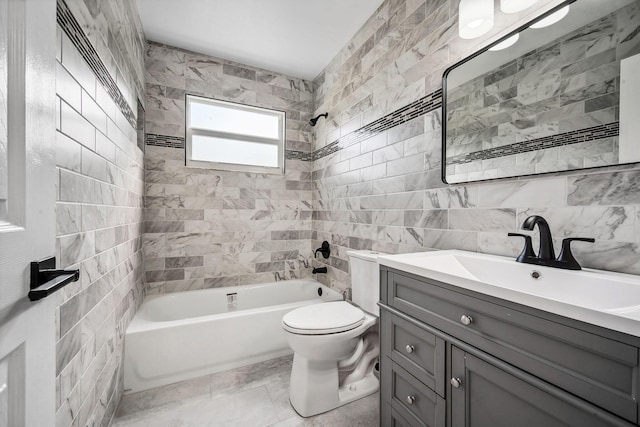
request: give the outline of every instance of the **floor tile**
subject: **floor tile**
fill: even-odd
[[[144,413],[141,418],[131,418],[122,423],[114,422],[112,426],[125,427],[157,427],[161,426],[174,427],[204,427],[215,426],[244,427],[248,426],[263,427],[277,421],[276,413],[265,386],[215,399],[191,401],[175,408]]]
[[[140,392],[125,395],[118,406],[116,414],[116,417],[123,417],[144,411],[157,409],[167,405],[172,406],[184,403],[188,400],[202,398],[211,398],[211,389],[209,377],[201,377],[192,380],[184,381],[177,383]]]
[[[205,427],[209,426],[250,427],[374,427],[379,426],[379,394],[377,393],[326,413],[307,418],[300,417],[291,406],[289,402],[289,380],[292,357],[288,356],[248,366],[125,396],[119,406],[112,427]]]

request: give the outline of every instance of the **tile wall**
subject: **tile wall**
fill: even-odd
[[[143,154],[136,144],[137,131],[123,112],[135,111],[136,88],[127,84],[139,78],[133,71],[143,66],[134,62],[144,53],[132,54],[142,46],[128,38],[120,39],[119,34],[140,34],[139,22],[131,12],[135,6],[132,1],[98,2],[58,1],[57,62],[56,73],[57,113],[56,152],[58,196],[56,206],[58,267],[80,269],[80,280],[57,292],[57,333],[56,382],[57,410],[55,422],[56,427],[81,426],[107,426],[123,393],[121,366],[124,332],[143,297],[142,279],[144,270],[142,252]],[[118,105],[100,81],[107,76],[127,105]],[[88,63],[104,63],[110,71],[106,76],[95,74]],[[127,16],[132,19],[114,21],[110,14],[95,13],[98,7],[105,7],[118,16]],[[87,38],[75,19],[76,15],[89,24]],[[111,56],[117,49],[122,51],[128,62],[120,63],[120,55]],[[77,49],[78,43],[83,47],[82,52]],[[116,27],[121,33],[111,31]]]
[[[135,1],[126,0],[112,0],[106,1],[84,0],[64,0],[72,14],[92,46],[97,52],[102,62],[109,73],[119,84],[121,90],[128,103],[134,110],[138,99],[144,102],[144,49],[146,44],[142,26]]]
[[[313,246],[326,239],[333,245],[332,257],[328,260],[329,274],[323,279],[338,289],[349,285],[347,249],[371,249],[390,253],[444,249],[461,249],[516,257],[522,246],[522,241],[509,239],[506,233],[516,231],[527,215],[536,214],[547,217],[556,239],[571,236],[596,237],[596,244],[576,244],[574,251],[581,264],[590,267],[640,274],[640,167],[636,165],[465,185],[444,185],[440,178],[441,156],[441,110],[435,110],[320,157],[313,156]],[[482,46],[522,24],[534,15],[557,5],[560,1],[543,1],[525,13],[507,16],[496,9],[496,26],[487,36],[475,41],[460,40],[457,34],[457,0],[386,0],[315,81],[314,113],[329,111],[330,119],[314,128],[315,152],[343,139],[380,118],[440,89],[443,71]],[[639,25],[634,25],[624,34],[615,35],[626,41],[623,48],[629,52],[640,52]],[[626,18],[639,23],[637,15]]]
[[[312,151],[310,120],[313,99],[311,82],[155,43],[149,42],[146,53],[146,119],[144,251],[146,262],[145,280],[148,294],[255,283],[309,276],[309,259],[311,255],[311,162],[298,160]],[[218,99],[286,111],[286,175],[273,175],[223,171],[185,167],[184,152],[185,92]]]

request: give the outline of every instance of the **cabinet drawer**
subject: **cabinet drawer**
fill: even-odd
[[[459,292],[455,287],[427,279],[418,279],[393,272],[388,277],[388,304],[396,309],[429,325],[495,356],[633,422],[637,422],[637,400],[639,387],[638,360],[638,349],[633,346],[556,322],[515,309],[518,305],[496,299],[492,302],[473,296],[469,291]],[[462,316],[467,316],[468,325],[462,324]]]
[[[412,324],[405,320],[382,309],[381,314],[382,341],[381,345],[383,354],[389,355],[391,359],[419,380],[444,398],[445,392],[444,375],[435,375],[445,371],[445,343],[443,339],[431,333]]]
[[[394,410],[413,427],[445,427],[445,400],[423,384],[401,367],[390,359],[386,358],[381,361],[382,369],[382,384],[386,385],[382,390],[382,399],[391,404],[392,411]]]
[[[414,426],[410,423],[399,414],[397,410],[393,409],[391,403],[386,402],[381,405],[381,421],[380,425],[384,427],[412,427]]]

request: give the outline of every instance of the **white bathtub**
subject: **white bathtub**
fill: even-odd
[[[125,392],[130,393],[259,362],[292,353],[281,325],[282,316],[293,309],[305,305],[342,299],[341,295],[312,279],[300,279],[256,285],[218,288],[150,296],[146,298],[127,329],[125,338],[124,383]],[[235,294],[235,303],[228,304],[231,294]]]

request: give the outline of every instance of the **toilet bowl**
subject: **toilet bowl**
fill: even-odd
[[[325,412],[364,397],[377,391],[380,385],[374,373],[374,366],[379,353],[378,316],[377,303],[379,296],[379,278],[377,259],[377,253],[369,251],[349,251],[354,304],[361,304],[359,307],[347,301],[329,302],[302,307],[292,311],[283,316],[282,325],[294,354],[290,383],[290,403],[301,416],[306,417]]]

